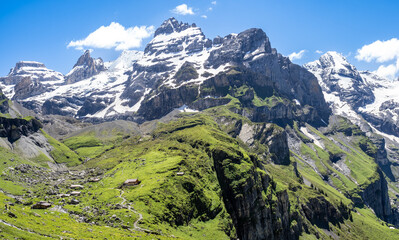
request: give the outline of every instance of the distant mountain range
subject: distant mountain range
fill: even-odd
[[[222,82],[217,82],[220,77],[235,68],[248,68],[258,77],[266,79],[260,84],[268,84],[282,95],[302,106],[312,106],[317,112],[319,120],[327,121],[327,114],[323,96],[335,114],[343,115],[355,121],[362,119],[370,123],[372,127],[384,133],[398,137],[399,133],[398,123],[399,103],[397,92],[399,86],[395,81],[387,80],[367,71],[359,71],[340,54],[335,52],[327,52],[316,61],[303,65],[307,70],[315,75],[324,94],[321,94],[315,80],[306,70],[294,64],[271,48],[269,40],[261,29],[250,29],[239,34],[231,34],[223,38],[217,37],[212,40],[206,38],[199,27],[194,24],[180,23],[175,18],[169,18],[155,32],[154,37],[146,47],[144,52],[136,51],[124,51],[118,59],[113,62],[103,63],[102,59],[93,59],[88,50],[82,55],[69,73],[64,76],[60,73],[46,68],[42,63],[27,61],[18,62],[6,77],[0,78],[1,87],[8,98],[20,102],[24,106],[40,114],[56,114],[76,117],[82,119],[99,121],[117,119],[128,119],[139,121],[149,120],[161,117],[173,110],[186,106],[198,110],[204,109],[201,102],[217,106],[216,99],[225,94],[216,90]],[[252,85],[255,89],[258,82],[254,81]],[[215,89],[211,91],[201,91],[201,89]]]

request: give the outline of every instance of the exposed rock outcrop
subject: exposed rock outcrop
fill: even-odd
[[[289,201],[287,191],[275,192],[275,184],[269,175],[260,173],[253,168],[248,171],[245,179],[240,179],[241,184],[237,184],[237,180],[226,174],[228,173],[227,168],[234,168],[234,164],[240,164],[243,159],[238,159],[231,154],[219,149],[216,149],[210,153],[214,161],[215,168],[222,191],[224,202],[227,210],[230,214],[237,232],[238,238],[243,240],[252,239],[298,239],[302,229],[302,220],[298,213],[290,211],[290,203]],[[250,159],[256,164],[258,160],[254,157]]]
[[[375,180],[368,185],[364,187],[364,189],[359,192],[361,199],[351,197],[355,204],[361,205],[365,204],[375,211],[376,216],[386,221],[390,218],[391,214],[391,209],[390,202],[388,194],[388,189],[387,182],[384,177],[383,173],[378,169],[377,172],[377,176]]]
[[[348,219],[350,215],[350,210],[346,206],[342,204],[337,208],[335,207],[322,196],[314,198],[310,198],[306,204],[302,204],[302,210],[308,220],[313,224],[319,227],[325,229],[330,229],[329,224],[330,222],[334,225],[338,223],[343,223],[344,219]]]
[[[290,162],[288,145],[286,132],[281,128],[273,124],[265,124],[261,124],[249,125],[250,124],[236,125],[237,126],[241,126],[241,129],[238,129],[238,137],[245,143],[251,147],[256,148],[257,144],[261,144],[267,147],[268,151],[267,154],[275,164],[279,164],[288,165]]]
[[[0,117],[0,137],[2,137],[7,138],[10,143],[12,143],[18,140],[22,135],[27,136],[32,133],[37,132],[41,127],[42,129],[42,124],[37,120],[34,118],[28,120],[16,118],[13,119],[9,118]]]

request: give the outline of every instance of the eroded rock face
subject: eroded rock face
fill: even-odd
[[[255,125],[243,124],[239,130],[238,138],[240,138],[243,142],[247,144],[251,147],[255,147],[257,143],[264,145],[268,148],[268,153],[273,163],[278,164],[288,165],[290,163],[289,154],[289,149],[288,145],[286,132],[281,128],[273,124],[256,124]],[[235,126],[240,126],[239,124]]]
[[[272,192],[267,190],[275,188],[275,184],[268,175],[262,175],[254,170],[249,172],[249,176],[244,184],[235,185],[230,176],[226,175],[224,168],[230,168],[229,164],[239,163],[242,159],[235,159],[231,154],[224,151],[215,149],[211,154],[214,161],[215,168],[221,189],[226,208],[230,215],[237,232],[238,238],[243,240],[252,239],[298,239],[302,229],[302,220],[298,213],[290,213],[290,204],[286,190],[275,194],[275,199],[273,200]],[[261,165],[255,158],[250,159],[256,164]],[[266,195],[266,198],[261,195]],[[290,224],[295,221],[295,224]]]
[[[197,86],[183,86],[176,89],[163,89],[159,94],[148,100],[142,103],[142,107],[139,109],[138,113],[146,119],[154,119],[159,118],[165,115],[175,108],[177,108],[185,104],[194,102],[197,96],[198,92]]]
[[[396,136],[399,136],[399,124],[396,120],[395,122],[393,115],[388,113],[388,117],[384,112],[379,113],[381,114],[377,114],[366,112],[362,112],[361,114],[365,120],[369,122],[377,129],[388,134]]]
[[[31,133],[37,132],[41,127],[42,129],[42,124],[37,120],[33,118],[33,119],[28,120],[15,118],[16,119],[6,118],[0,117],[0,137],[4,137],[8,138],[9,142],[12,143],[18,140],[22,135],[27,136]]]
[[[322,196],[314,198],[310,198],[308,203],[302,205],[302,209],[307,219],[313,224],[321,228],[330,229],[329,223],[335,224],[339,223],[343,223],[344,219],[349,219],[350,211],[343,205],[341,205],[341,209],[338,209],[335,207]]]
[[[9,91],[4,93],[11,99],[19,100],[23,100],[31,97],[39,95],[47,91],[52,91],[58,86],[64,83],[64,76],[60,73],[47,68],[43,63],[30,61],[21,61],[16,63],[15,67],[11,69],[9,74],[5,77],[0,77],[0,82],[6,85],[16,85],[12,88],[7,88]]]
[[[387,182],[384,177],[381,171],[378,169],[378,178],[374,181],[369,184],[362,192],[360,192],[361,199],[353,199],[354,203],[360,205],[364,204],[368,206],[374,210],[376,216],[386,221],[390,218],[391,214],[391,210],[389,198],[388,193],[388,189]]]
[[[86,50],[84,54],[79,58],[77,62],[74,66],[72,70],[66,76],[66,80],[67,84],[70,84],[90,77],[95,75],[104,70],[105,70],[104,64],[101,58],[95,59],[90,56],[90,51]]]

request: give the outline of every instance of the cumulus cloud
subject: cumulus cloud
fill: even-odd
[[[201,17],[205,19],[207,19],[207,15],[202,15]]]
[[[365,45],[361,48],[357,50],[357,55],[355,56],[357,60],[362,61],[370,62],[374,61],[378,63],[384,63],[374,72],[377,74],[387,78],[394,78],[399,72],[399,39],[393,38],[389,40],[383,41],[378,40],[370,44]],[[394,60],[394,63],[388,63]]]
[[[323,54],[323,51],[319,50],[316,50],[315,53],[319,54]]]
[[[399,71],[399,60],[397,60],[395,64],[386,65],[382,65],[375,71],[373,72],[380,76],[382,76],[390,79],[394,79],[397,74]]]
[[[102,26],[93,32],[89,34],[86,38],[79,40],[70,42],[67,47],[72,47],[78,50],[81,50],[85,48],[99,48],[108,49],[115,48],[115,50],[125,50],[140,47],[143,39],[150,37],[154,31],[154,26],[138,26],[127,28],[116,22],[112,22],[109,26]]]
[[[214,8],[210,7],[209,6],[208,11],[212,11],[213,9]]]
[[[212,1],[211,3],[212,5],[216,5],[218,3],[216,1]]]
[[[300,59],[303,57],[306,51],[307,50],[302,50],[298,52],[294,52],[292,53],[288,56],[291,61],[293,60]]]
[[[188,7],[187,4],[182,4],[177,6],[175,6],[177,7],[172,10],[171,11],[176,14],[181,15],[194,15],[194,13],[192,7]]]

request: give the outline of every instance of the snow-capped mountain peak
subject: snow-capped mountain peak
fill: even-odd
[[[319,84],[322,88],[325,99],[329,103],[335,114],[346,116],[352,120],[356,120],[356,113],[359,108],[371,103],[374,102],[375,98],[371,87],[354,66],[350,64],[342,54],[331,51],[322,55],[319,60],[305,64],[304,66],[317,77]]]
[[[25,70],[26,71],[28,71],[33,68],[39,69],[37,68],[46,68],[44,64],[39,62],[33,61],[19,61],[21,62],[17,62],[15,67],[11,69],[9,75],[14,75],[19,73]]]
[[[196,27],[196,25],[194,24],[189,25],[188,23],[184,23],[180,22],[180,23],[174,18],[173,17],[164,21],[159,28],[155,31],[154,38],[161,34],[165,35],[173,33],[178,33],[187,29],[191,27]]]
[[[324,96],[335,114],[347,117],[356,123],[361,124],[365,120],[378,130],[391,135],[399,136],[399,102],[398,97],[399,85],[394,81],[383,78],[370,71],[359,71],[344,58],[341,54],[334,52],[328,52],[315,61],[304,65],[306,68],[316,76],[323,91]]]
[[[248,81],[246,75],[250,75],[252,80],[249,84],[254,84],[254,88],[264,88],[273,87],[289,98],[297,99],[303,105],[309,104],[315,107],[317,114],[313,114],[313,119],[326,118],[329,112],[321,91],[314,76],[304,69],[292,63],[271,47],[270,42],[265,32],[260,29],[252,28],[237,34],[230,34],[224,37],[216,37],[213,41],[205,37],[200,28],[194,24],[180,23],[175,18],[170,18],[162,23],[151,42],[147,45],[144,52],[130,51],[123,52],[119,58],[111,63],[104,65],[101,59],[93,59],[88,50],[79,58],[71,72],[65,76],[66,81],[60,85],[51,87],[41,86],[36,87],[35,82],[24,81],[20,86],[19,100],[27,107],[43,114],[51,114],[70,115],[79,117],[104,119],[119,118],[152,119],[160,117],[185,104],[188,105],[198,98],[213,96],[216,100],[214,104],[224,104],[225,100],[218,99],[225,94],[224,90],[219,92],[220,84],[227,84],[217,77],[230,72],[244,75],[240,81]],[[36,90],[34,95],[30,94],[29,86]],[[242,69],[242,71],[234,71],[230,68]],[[267,90],[261,94],[271,94]],[[213,101],[207,98],[206,102]]]
[[[320,62],[323,66],[327,67],[344,68],[353,67],[342,54],[339,53],[334,51],[328,51],[320,57]]]
[[[153,38],[150,43],[146,46],[145,51],[145,55],[153,55],[157,56],[163,53],[166,54],[177,54],[183,51],[190,53],[201,51],[205,44],[207,48],[212,46],[212,40],[206,39],[200,28],[195,25],[196,24],[191,24],[179,22],[175,18],[170,18],[164,22],[156,31]]]
[[[91,57],[90,52],[90,50],[86,50],[82,56],[81,55],[71,71],[65,76],[68,84],[76,82],[90,77],[95,75],[104,70],[105,70],[104,64],[102,59],[100,58],[95,59]]]
[[[16,63],[15,67],[11,69],[9,74],[8,74],[7,78],[0,78],[0,80],[6,84],[17,84],[22,78],[29,77],[32,79],[36,79],[40,81],[40,82],[53,81],[63,80],[63,75],[60,73],[46,68],[46,66],[42,63],[34,61],[21,61]]]
[[[318,69],[323,69],[323,70],[333,74],[348,75],[355,76],[353,75],[358,75],[358,73],[356,67],[350,64],[344,56],[340,53],[333,51],[328,51],[319,58],[319,60],[305,64],[304,66],[309,69],[313,71],[315,71]],[[354,76],[357,78],[359,77]]]

